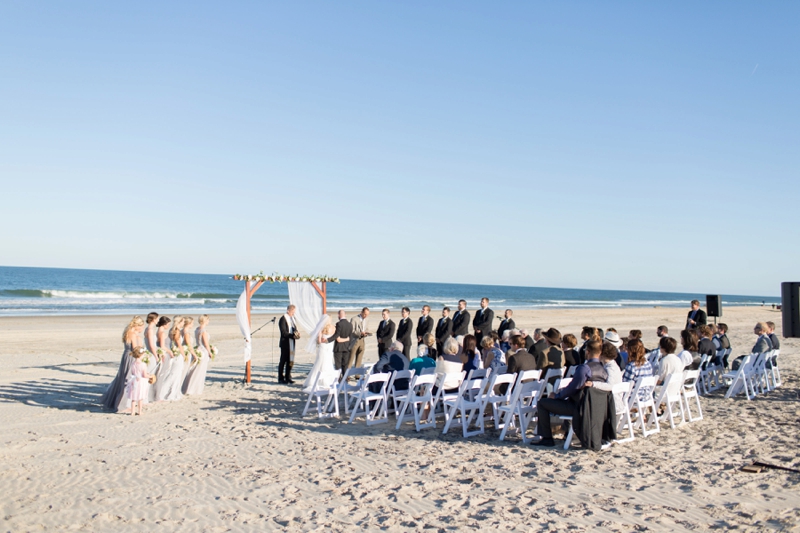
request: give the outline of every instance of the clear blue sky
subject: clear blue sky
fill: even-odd
[[[6,2],[0,4],[0,265],[14,265],[220,273],[271,271],[326,274],[349,278],[776,295],[781,281],[800,279],[800,2],[280,2]]]

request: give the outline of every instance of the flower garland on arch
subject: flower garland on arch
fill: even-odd
[[[249,275],[235,274],[232,279],[239,281],[249,281],[274,283],[295,282],[323,282],[340,283],[340,279],[335,277],[311,275],[312,276],[303,276],[299,275],[291,276],[282,275],[275,273],[268,275],[264,275],[262,270],[258,275]]]

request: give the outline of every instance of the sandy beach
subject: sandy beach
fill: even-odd
[[[441,428],[415,433],[412,425],[395,432],[393,423],[367,428],[361,418],[355,424],[300,416],[305,399],[299,387],[314,357],[299,353],[294,371],[296,386],[277,385],[275,366],[278,362],[277,329],[269,324],[254,337],[253,384],[243,387],[242,340],[232,315],[213,316],[208,329],[221,354],[210,367],[203,396],[146,406],[143,418],[102,412],[98,400],[116,371],[122,349],[120,336],[129,316],[0,318],[0,485],[4,531],[213,531],[296,530],[300,531],[405,530],[432,531],[482,530],[661,531],[689,530],[800,531],[800,474],[771,470],[756,474],[741,472],[740,467],[755,460],[799,469],[800,405],[798,398],[798,340],[782,339],[782,387],[750,402],[742,396],[726,401],[720,391],[701,400],[706,419],[653,435],[597,453],[582,450],[538,449],[522,444],[517,435],[502,443],[489,425],[485,435],[464,440],[456,430],[441,436]],[[649,308],[645,309],[518,311],[515,316],[518,327],[556,327],[563,333],[579,333],[581,325],[613,326],[623,335],[631,328],[643,329],[645,346],[656,346],[655,328],[665,323],[676,336],[684,323],[687,309]],[[768,307],[724,309],[734,354],[747,353],[755,340],[751,328],[758,320],[780,322],[780,313]],[[366,362],[378,359],[374,337],[368,339]],[[254,329],[272,316],[254,315]],[[369,319],[374,332],[380,316],[374,312]]]

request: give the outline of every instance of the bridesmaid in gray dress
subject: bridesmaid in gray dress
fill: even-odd
[[[122,336],[122,340],[124,344],[124,349],[117,374],[102,397],[102,404],[105,409],[116,411],[125,391],[125,384],[133,359],[131,356],[132,349],[142,345],[141,338],[144,327],[144,321],[138,316],[134,316],[124,331]]]

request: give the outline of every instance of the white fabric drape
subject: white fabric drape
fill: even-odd
[[[313,332],[319,323],[322,317],[322,298],[317,292],[310,282],[288,282],[289,299],[291,304],[296,306],[295,317],[297,324],[307,333]]]
[[[250,361],[252,348],[251,341],[251,330],[247,314],[247,302],[246,288],[238,299],[236,307],[236,318],[241,332],[245,339],[244,360],[245,363]]]

